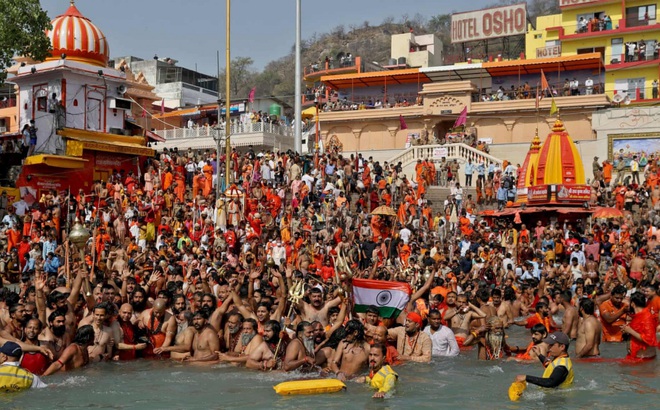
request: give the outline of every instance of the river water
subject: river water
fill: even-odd
[[[542,375],[543,368],[539,363],[493,362],[478,362],[474,350],[452,359],[436,359],[430,364],[408,364],[395,368],[400,376],[395,395],[384,400],[371,399],[372,393],[366,386],[348,382],[346,391],[327,395],[305,396],[277,396],[272,387],[280,382],[308,376],[292,373],[261,373],[224,365],[204,367],[167,362],[143,361],[95,364],[83,370],[54,375],[44,380],[51,385],[47,389],[0,396],[0,404],[3,409],[270,409],[401,409],[409,408],[496,409],[649,409],[658,408],[660,401],[660,367],[657,360],[637,365],[628,365],[611,361],[596,363],[574,361],[575,377],[574,387],[566,390],[546,390],[530,385],[519,402],[510,402],[506,393],[516,374]],[[625,344],[602,344],[601,349],[604,358],[620,358],[625,356]],[[527,329],[509,329],[509,345],[527,345],[529,338]],[[573,354],[574,346],[569,351]]]

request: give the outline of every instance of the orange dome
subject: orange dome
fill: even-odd
[[[526,188],[535,184],[535,179],[537,172],[537,162],[541,145],[537,129],[537,131],[530,145],[530,148],[522,165],[519,171],[519,176],[516,187],[518,191],[517,199],[516,203],[526,203],[527,201]]]
[[[47,60],[59,59],[62,53],[66,54],[67,58],[74,61],[79,61],[106,68],[109,57],[109,48],[107,40],[102,31],[87,18],[83,16],[74,4],[73,0],[70,6],[64,14],[57,17],[51,22],[52,28],[45,33],[50,39],[52,47],[51,56]]]
[[[561,120],[557,119],[551,132],[543,144],[538,155],[535,180],[530,185],[569,184],[567,185],[585,184],[585,178],[582,160],[575,144],[565,129]]]

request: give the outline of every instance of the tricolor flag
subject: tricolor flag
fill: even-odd
[[[366,312],[367,308],[372,305],[378,307],[380,312],[380,316],[384,318],[397,317],[406,306],[410,298],[411,290],[409,284],[401,282],[394,282],[378,280],[357,279],[353,279],[352,284],[353,284],[354,306],[356,312],[361,313]]]

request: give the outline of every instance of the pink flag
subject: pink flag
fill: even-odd
[[[465,106],[459,115],[453,127],[456,128],[462,125],[465,125],[467,121],[467,106]]]
[[[250,104],[251,103],[253,102],[255,97],[256,87],[252,88],[249,94],[248,100]]]
[[[164,114],[165,110],[165,103],[164,98],[161,102],[161,115]]]
[[[402,115],[401,114],[399,119],[400,121],[400,129],[403,130],[408,129],[408,127]]]

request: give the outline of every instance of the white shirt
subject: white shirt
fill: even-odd
[[[432,334],[430,326],[427,326],[423,331],[430,336],[432,343],[432,356],[437,356],[454,357],[458,355],[460,351],[453,331],[448,326],[441,326],[437,331]]]
[[[37,375],[33,375],[33,378],[31,388],[45,388],[49,386],[43,382]],[[20,366],[19,362],[15,362],[7,361],[3,363],[2,364],[2,365],[9,366],[20,367]]]
[[[29,206],[28,205],[25,201],[21,199],[21,200],[14,203],[13,205],[15,209],[15,214],[19,216],[24,216],[27,211],[29,210]]]
[[[408,244],[411,235],[411,231],[408,228],[404,227],[404,228],[400,230],[399,234],[404,243],[404,244]]]
[[[311,191],[312,187],[312,182],[313,184],[314,179],[311,175],[307,174],[300,179],[307,185],[307,186],[310,191]]]
[[[585,86],[589,88],[589,87],[593,87],[593,80],[589,78],[585,81]]]
[[[281,259],[285,259],[286,261],[286,248],[282,246],[277,246],[277,245],[272,248],[272,256],[273,260],[277,266],[281,266]]]

